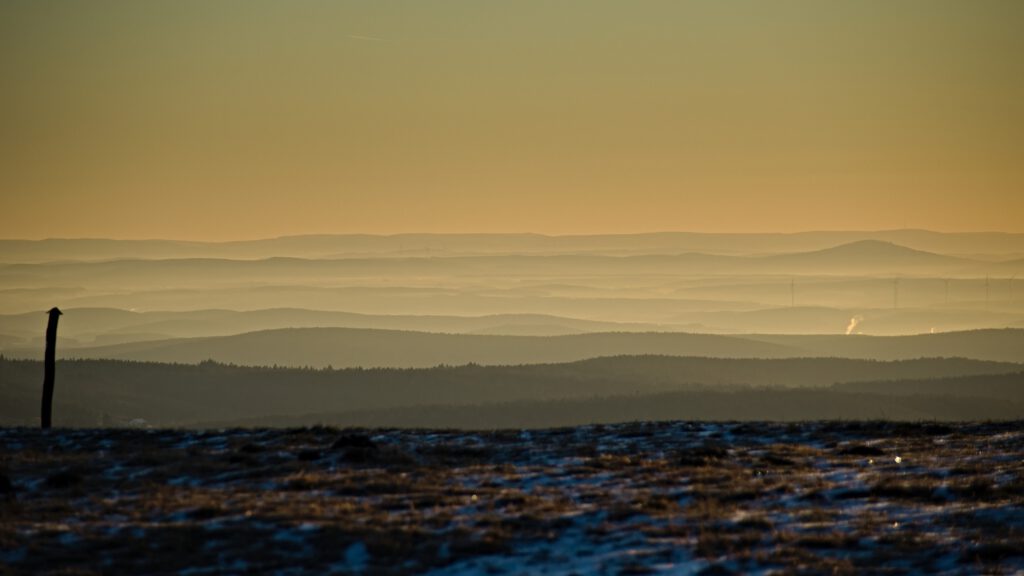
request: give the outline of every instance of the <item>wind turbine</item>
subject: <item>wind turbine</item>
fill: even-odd
[[[893,281],[893,302],[894,302],[893,306],[894,310],[898,308],[899,300],[898,301],[899,291],[899,278],[894,278]]]

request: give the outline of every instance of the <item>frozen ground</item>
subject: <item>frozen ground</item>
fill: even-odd
[[[886,573],[890,574],[1024,573],[1024,426],[1020,423],[943,425],[870,422],[783,424],[695,424],[681,422],[595,426],[537,431],[465,432],[313,428],[282,430],[64,430],[0,429],[0,573],[135,574],[313,573],[568,574]]]

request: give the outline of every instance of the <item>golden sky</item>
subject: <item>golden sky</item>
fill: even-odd
[[[610,233],[674,230],[715,231],[917,228],[1024,231],[1024,2],[1017,0],[684,1],[528,0],[489,1],[53,2],[0,2],[0,238],[76,237],[230,239],[313,233],[477,232]]]

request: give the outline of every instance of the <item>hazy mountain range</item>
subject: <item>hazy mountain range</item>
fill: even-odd
[[[59,334],[62,348],[90,348],[81,354],[126,354],[125,349],[102,345],[253,333],[268,330],[320,327],[401,330],[437,333],[544,336],[607,332],[681,332],[727,334],[844,334],[893,335],[1024,326],[1024,288],[1015,285],[1016,269],[1024,269],[1024,234],[950,234],[905,230],[882,232],[818,232],[798,234],[661,234],[596,236],[482,235],[312,236],[225,243],[93,240],[0,241],[0,352],[38,355],[43,327],[41,312],[56,304],[66,311]],[[609,353],[657,352],[633,344]],[[198,358],[198,350],[181,356],[164,351],[161,359]],[[160,343],[163,347],[206,346],[200,343]],[[144,348],[156,355],[155,343]]]
[[[580,275],[645,274],[650,275],[727,274],[825,274],[884,273],[906,275],[947,275],[966,277],[991,269],[1020,265],[1020,258],[993,262],[936,254],[876,240],[864,240],[815,251],[761,256],[737,256],[701,253],[655,254],[620,256],[592,254],[455,256],[382,258],[361,257],[317,259],[278,257],[248,260],[207,258],[161,259],[120,259],[116,260],[6,264],[0,267],[0,281],[5,285],[17,285],[45,279],[52,283],[87,282],[95,286],[161,286],[173,281],[179,286],[231,284],[245,281],[280,282],[287,280],[296,283],[311,280],[374,276],[440,276],[471,277],[483,275],[501,277]]]
[[[944,233],[921,230],[886,230],[882,231],[827,231],[786,234],[719,234],[676,232],[644,234],[547,236],[536,234],[402,234],[386,236],[372,235],[314,235],[228,242],[194,242],[167,240],[56,239],[38,240],[0,240],[0,253],[4,262],[36,262],[60,260],[97,260],[131,258],[159,259],[174,258],[230,258],[255,259],[277,256],[308,258],[328,258],[366,255],[381,256],[434,256],[448,254],[548,254],[571,253],[634,254],[667,254],[690,252],[749,255],[820,250],[847,243],[870,240],[891,242],[919,250],[963,256],[981,255],[1024,256],[1024,234],[992,233]]]
[[[301,424],[313,421],[368,425],[559,425],[638,418],[1021,418],[1020,376],[1024,355],[1024,289],[1015,278],[1024,268],[1024,234],[950,234],[903,230],[876,232],[812,232],[800,234],[658,234],[597,236],[485,235],[309,236],[225,243],[94,240],[0,241],[0,352],[5,370],[0,391],[9,421],[29,422],[38,414],[39,363],[11,359],[42,357],[46,310],[55,305],[64,310],[58,333],[58,407],[76,423],[93,423],[102,417],[115,424],[139,417],[163,424]],[[349,369],[313,370],[251,367],[274,366]]]
[[[950,357],[1007,362],[1024,362],[1024,330],[1006,329],[887,337],[854,335],[722,335],[679,333],[594,333],[548,337],[425,333],[421,332],[346,328],[302,328],[259,331],[229,336],[145,341],[106,346],[59,349],[58,354],[65,358],[103,358],[143,361],[193,363],[209,360],[240,365],[309,367],[423,367],[470,364],[499,365],[565,362],[610,355],[647,354],[725,358],[771,358],[834,357],[883,360]],[[41,358],[41,350],[12,349],[6,353],[15,357]]]
[[[452,316],[374,315],[299,309],[274,309],[243,311],[223,310],[137,312],[108,308],[79,308],[66,310],[60,326],[61,346],[77,346],[115,344],[135,341],[208,336],[224,336],[259,330],[299,327],[329,327],[370,328],[445,333],[527,335],[556,335],[595,332],[616,332],[664,331],[671,327],[645,323],[621,323],[594,321],[538,314],[470,316]],[[37,347],[42,342],[40,328],[42,316],[38,311],[13,315],[0,315],[0,338],[6,337],[7,347]],[[6,347],[0,342],[0,352]]]
[[[552,237],[526,235],[376,236],[300,237],[236,243],[194,243],[92,240],[0,241],[0,315],[0,349],[31,343],[39,328],[20,326],[10,315],[58,307],[197,313],[202,316],[135,322],[132,330],[90,313],[91,329],[80,326],[62,334],[70,345],[193,336],[222,335],[262,329],[321,326],[389,328],[444,332],[543,335],[615,330],[679,330],[716,333],[843,333],[856,317],[856,331],[881,335],[1020,326],[1024,319],[1024,288],[1015,284],[1015,276],[1024,266],[1015,247],[1021,235],[979,234],[941,234],[917,231],[874,233],[812,233],[792,235],[724,235],[664,234],[628,236]],[[460,249],[389,252],[391,246],[443,240]],[[29,262],[32,253],[43,259],[49,249],[66,250],[57,261]],[[250,313],[248,319],[210,310],[217,309]],[[921,250],[920,245],[950,249],[947,254]],[[288,308],[323,312],[258,312]],[[917,241],[918,247],[895,244],[889,240]]]

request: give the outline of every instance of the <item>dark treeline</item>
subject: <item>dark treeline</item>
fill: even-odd
[[[905,417],[956,418],[958,404],[964,417],[1008,418],[1022,403],[1021,365],[961,359],[925,359],[889,362],[827,358],[761,360],[650,356],[620,356],[560,364],[508,366],[441,366],[423,369],[328,369],[237,366],[208,361],[193,365],[104,360],[61,361],[58,365],[62,386],[55,399],[54,425],[121,425],[138,418],[159,426],[188,426],[210,423],[289,421],[292,426],[310,414],[330,414],[373,419],[389,414],[380,424],[399,425],[405,413],[409,424],[453,410],[461,414],[451,425],[497,410],[506,415],[497,420],[514,427],[518,413],[526,426],[529,413],[550,413],[565,409],[564,417],[543,420],[574,423],[671,417],[686,418],[818,419],[826,417],[899,417],[891,408],[869,414],[848,400],[854,396],[958,396],[949,406],[899,412]],[[35,424],[42,370],[41,362],[0,358],[0,424]],[[773,412],[755,413],[757,394],[791,399],[785,412]],[[688,395],[689,401],[665,404],[677,407],[665,412],[653,398],[668,393]],[[983,410],[963,401],[964,397],[1001,400],[990,409],[990,400],[982,402]],[[700,406],[721,406],[701,411]],[[899,405],[911,406],[904,397]]]
[[[1021,372],[1014,373],[961,376],[936,379],[909,379],[896,381],[850,382],[835,385],[834,389],[852,393],[883,394],[894,396],[914,396],[927,394],[961,398],[981,397],[1010,400],[1016,402],[1024,402],[1024,379]]]
[[[204,427],[292,427],[315,425],[374,427],[449,428],[480,430],[504,428],[545,428],[642,421],[752,421],[865,420],[938,421],[1018,420],[1024,418],[1024,394],[1018,393],[1015,401],[984,397],[956,397],[927,394],[898,397],[884,394],[852,393],[831,389],[787,389],[753,388],[725,390],[706,389],[635,396],[516,402],[467,406],[435,406],[265,417],[199,423]],[[1024,388],[1024,374],[1019,373],[1014,376]]]

